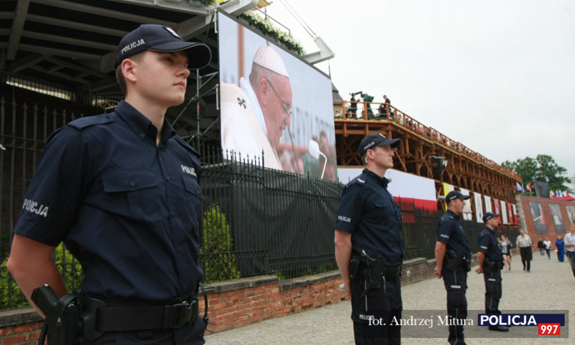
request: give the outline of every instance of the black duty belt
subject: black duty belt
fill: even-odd
[[[194,299],[190,302],[186,301],[174,305],[158,306],[138,306],[112,307],[98,308],[95,327],[97,331],[102,332],[131,331],[178,328],[195,322],[198,316],[199,308],[198,301]]]
[[[382,275],[387,277],[392,276],[398,276],[401,274],[402,266],[398,266],[396,267],[386,267],[381,270]]]

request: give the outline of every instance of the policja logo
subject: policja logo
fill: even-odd
[[[129,51],[133,49],[142,45],[146,44],[144,40],[145,39],[139,39],[139,40],[132,42],[129,44],[123,47],[121,51],[121,54],[124,54]]]

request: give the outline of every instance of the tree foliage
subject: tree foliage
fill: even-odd
[[[229,225],[224,214],[218,205],[213,205],[204,212],[203,223],[203,244],[200,249],[200,253],[203,257],[204,261],[204,281],[208,282],[212,282],[230,279],[235,279],[240,277],[240,273],[236,266],[236,259],[233,250],[233,243]]]
[[[83,275],[81,266],[68,251],[62,243],[54,250],[54,261],[59,271],[62,275],[68,291],[73,293],[79,291]],[[8,258],[5,258],[0,267],[0,309],[17,308],[30,305],[27,300],[14,280],[10,275],[7,269],[7,264]],[[11,299],[12,304],[9,303]]]
[[[294,38],[291,34],[280,29],[273,25],[273,23],[268,19],[257,14],[252,11],[247,11],[238,17],[243,20],[251,27],[259,31],[264,35],[274,40],[300,56],[305,55],[305,51],[301,43]]]
[[[502,166],[514,171],[522,177],[524,184],[527,184],[533,181],[547,182],[550,190],[565,190],[568,188],[563,184],[571,182],[566,176],[568,170],[563,167],[559,166],[552,156],[544,154],[538,154],[535,158],[527,157],[512,162],[508,161],[503,162]]]

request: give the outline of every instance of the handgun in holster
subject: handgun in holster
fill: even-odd
[[[360,297],[364,297],[370,289],[380,289],[384,283],[383,273],[382,273],[385,266],[385,258],[379,254],[375,259],[367,255],[364,250],[362,253],[361,260],[364,264],[363,272],[362,272],[366,283],[366,287],[364,291]]]
[[[32,300],[45,316],[45,324],[40,338],[38,344],[44,344],[44,340],[47,334],[48,345],[72,345],[76,343],[79,328],[80,316],[79,308],[76,295],[70,294],[65,294],[62,298],[58,298],[52,288],[47,283],[41,287],[34,290],[32,294]]]
[[[452,250],[447,250],[445,258],[446,258],[445,263],[445,265],[448,269],[453,271],[459,268],[464,268],[464,262],[463,258]]]

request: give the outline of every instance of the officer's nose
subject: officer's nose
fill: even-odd
[[[180,71],[180,75],[184,76],[187,79],[189,76],[191,72],[187,67],[183,66],[181,70]]]

